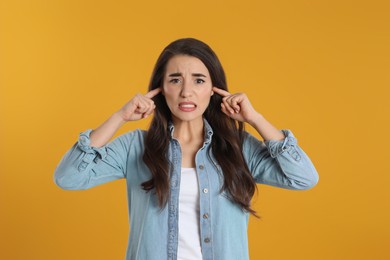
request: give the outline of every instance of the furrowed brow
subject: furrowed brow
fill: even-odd
[[[168,75],[170,77],[177,77],[182,76],[182,73],[173,73]]]
[[[172,73],[167,76],[169,77],[181,77],[182,75],[182,73],[178,72],[176,73]],[[199,73],[193,73],[192,76],[195,77],[202,77],[206,78],[208,76],[203,75],[205,74]]]
[[[195,73],[193,74],[192,75],[192,76],[197,77],[202,77],[206,78],[207,77],[203,74],[199,73]]]

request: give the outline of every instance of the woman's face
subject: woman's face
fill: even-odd
[[[208,70],[201,60],[195,57],[186,55],[175,55],[167,62],[163,83],[163,87],[162,91],[172,115],[174,122],[185,121],[202,120],[202,116],[209,104],[211,95],[213,95],[211,78]]]

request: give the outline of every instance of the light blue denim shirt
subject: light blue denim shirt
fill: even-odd
[[[181,151],[179,142],[173,138],[174,127],[170,125],[171,135],[168,155],[171,163],[170,176],[170,194],[167,206],[161,209],[153,192],[145,192],[140,185],[151,178],[151,173],[143,161],[145,131],[137,130],[125,134],[115,139],[104,147],[98,148],[91,147],[89,139],[90,130],[80,134],[79,140],[65,155],[57,167],[54,177],[56,184],[64,189],[74,190],[87,189],[113,180],[125,178],[127,182],[128,202],[130,229],[126,259],[137,260],[172,260],[177,259],[178,236],[178,215],[181,163]],[[205,121],[204,144],[197,153],[195,158],[200,194],[200,231],[202,255],[204,260],[242,260],[249,259],[248,249],[247,230],[249,214],[227,198],[226,194],[220,192],[223,182],[221,170],[212,153],[210,144],[212,139],[213,132],[209,124]],[[285,136],[284,140],[262,142],[246,132],[243,147],[243,153],[249,169],[257,183],[264,184],[290,189],[302,190],[312,188],[318,181],[318,175],[313,165],[308,157],[298,145],[296,139],[289,130],[282,130]]]

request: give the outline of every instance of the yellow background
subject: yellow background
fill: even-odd
[[[72,146],[80,131],[96,127],[136,93],[145,92],[153,66],[162,48],[177,38],[194,37],[207,42],[218,54],[226,70],[231,92],[247,92],[255,107],[279,128],[292,128],[300,144],[313,160],[320,175],[319,185],[308,191],[290,191],[262,186],[254,206],[263,219],[250,219],[249,235],[251,259],[279,260],[284,259],[390,259],[390,193],[389,142],[390,110],[390,10],[388,1],[303,0],[257,1],[123,1],[39,0],[33,1],[1,0],[0,8],[0,259],[123,259],[127,244],[128,226],[125,181],[117,181],[85,191],[64,191],[55,186],[52,179],[53,172],[62,155]],[[125,125],[121,132],[147,127],[148,120]]]

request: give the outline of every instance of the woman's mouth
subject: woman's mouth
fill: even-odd
[[[195,110],[196,108],[196,104],[192,102],[183,102],[179,103],[179,106],[178,106],[181,111],[186,112],[191,112]]]

